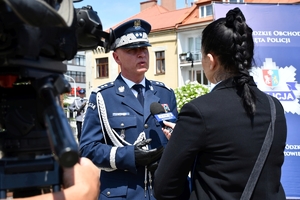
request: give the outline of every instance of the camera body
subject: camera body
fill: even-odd
[[[104,47],[107,53],[109,50],[109,34],[102,30],[102,23],[96,12],[93,10],[91,6],[85,6],[81,8],[76,8],[68,6],[70,10],[64,10],[59,14],[70,16],[68,19],[70,25],[64,24],[63,18],[59,24],[55,18],[59,18],[58,14],[53,11],[49,15],[45,16],[42,12],[48,12],[54,9],[50,6],[38,7],[45,4],[31,3],[34,2],[45,2],[41,0],[26,0],[22,1],[14,0],[5,0],[0,2],[0,9],[2,10],[0,13],[1,38],[0,47],[0,59],[27,57],[28,58],[32,58],[45,57],[54,60],[62,61],[71,59],[76,55],[77,51],[94,49],[100,46]],[[12,8],[7,5],[8,2],[18,2],[13,4]],[[36,20],[42,18],[46,18],[40,22],[36,22]],[[62,3],[70,1],[71,0],[63,0]],[[34,12],[35,10],[33,6],[40,10]]]
[[[12,191],[15,197],[24,197],[34,195],[43,188],[54,192],[60,190],[61,180],[60,167],[72,167],[79,160],[79,150],[71,128],[61,106],[60,95],[71,91],[70,85],[63,75],[67,70],[67,66],[61,61],[73,59],[77,51],[90,50],[102,46],[108,53],[109,49],[109,34],[103,31],[101,21],[90,5],[78,9],[73,7],[73,0],[2,0],[0,4],[0,95],[1,99],[0,110],[0,148],[2,155],[0,162],[0,198],[6,198],[6,191]],[[34,191],[29,193],[25,191]]]

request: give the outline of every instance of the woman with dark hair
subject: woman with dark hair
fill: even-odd
[[[240,199],[249,177],[259,154],[271,121],[271,110],[267,95],[258,89],[253,79],[249,73],[253,63],[254,45],[252,34],[252,30],[246,23],[245,17],[238,7],[229,11],[225,18],[221,18],[208,25],[202,33],[202,63],[205,75],[211,83],[216,84],[210,93],[199,97],[184,105],[181,110],[176,126],[172,123],[166,122],[165,125],[175,128],[167,145],[155,174],[154,195],[158,200],[171,199],[180,199],[186,178],[191,170],[191,194],[185,199],[196,200],[229,200]],[[284,151],[287,133],[286,121],[283,107],[277,99],[272,97],[276,110],[276,116],[273,142],[252,195],[253,200],[286,200],[285,193],[280,181],[281,177],[281,168],[284,161]],[[165,136],[169,134],[168,130],[164,129]]]

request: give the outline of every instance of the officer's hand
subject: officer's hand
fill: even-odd
[[[151,142],[151,139],[146,139],[136,144],[134,148],[135,157],[135,161],[136,165],[142,166],[146,166],[160,159],[164,149],[163,146],[154,149],[148,150],[143,149],[141,148],[147,145]]]

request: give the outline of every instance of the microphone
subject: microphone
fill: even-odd
[[[176,122],[176,118],[173,114],[172,112],[167,112],[162,105],[156,102],[153,102],[150,106],[150,111],[151,113],[156,119],[160,124],[160,125],[166,129],[171,133],[172,133],[173,129],[170,127],[164,125],[163,121],[167,121],[175,123]]]

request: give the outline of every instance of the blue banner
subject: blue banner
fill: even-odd
[[[253,35],[255,43],[255,66],[251,72],[259,88],[263,91],[279,99],[285,109],[288,129],[288,134],[285,152],[285,159],[282,170],[282,183],[285,190],[287,199],[300,199],[300,108],[300,14],[300,5],[260,4],[221,4],[213,3],[214,15],[214,19],[225,17],[227,12],[231,9],[238,7],[241,9],[245,16],[247,24],[253,29]]]

